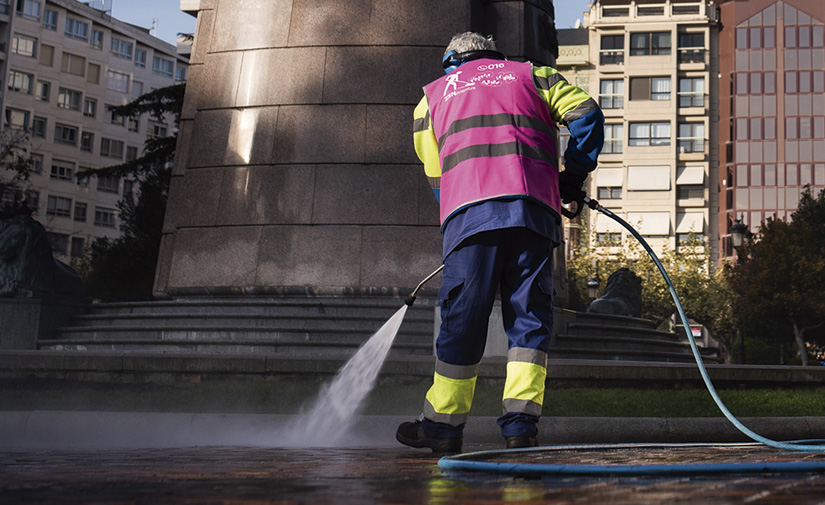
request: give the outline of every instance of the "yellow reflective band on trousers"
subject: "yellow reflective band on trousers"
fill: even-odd
[[[502,404],[504,412],[521,412],[540,417],[542,408],[545,389],[545,384],[547,371],[545,366],[532,362],[510,360],[507,364],[507,374]]]
[[[432,386],[427,393],[424,408],[424,416],[431,421],[457,426],[466,423],[472,403],[477,377],[457,379],[446,377],[436,372]]]

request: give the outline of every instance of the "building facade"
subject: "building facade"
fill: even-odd
[[[31,176],[26,184],[27,204],[35,210],[34,217],[48,229],[56,257],[65,261],[82,255],[87,245],[97,237],[115,237],[120,234],[117,202],[136,190],[136,181],[114,177],[77,177],[85,169],[116,165],[140,156],[147,138],[173,134],[174,118],[157,121],[147,116],[131,119],[114,115],[108,107],[124,104],[145,93],[186,79],[187,60],[176,53],[176,47],[153,37],[145,30],[113,18],[106,13],[74,0],[0,0],[0,62],[4,78],[0,99],[5,128],[25,132],[31,151]]]
[[[606,118],[605,141],[598,169],[590,181],[589,193],[637,229],[655,249],[676,248],[693,232],[709,243],[714,260],[719,256],[716,210],[718,206],[717,174],[719,165],[718,147],[716,143],[718,123],[718,17],[715,2],[688,0],[662,0],[654,2],[639,0],[595,1],[584,19],[589,33],[590,88],[598,99]],[[620,244],[624,230],[613,219],[591,212],[589,224],[601,246],[614,246]]]
[[[718,176],[718,183],[723,193],[719,208],[718,225],[722,231],[722,255],[730,259],[735,256],[729,232],[731,226],[739,219],[754,232],[768,218],[787,219],[797,207],[800,195],[806,185],[811,185],[815,194],[825,188],[825,17],[819,0],[759,0],[737,1],[730,0],[720,3],[721,19],[724,29],[720,34],[720,122],[719,143],[724,165]]]

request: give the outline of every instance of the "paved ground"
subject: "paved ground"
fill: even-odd
[[[398,447],[331,449],[293,449],[229,447],[76,451],[13,450],[0,452],[0,495],[4,504],[125,504],[129,503],[174,504],[354,504],[474,504],[603,503],[640,505],[670,503],[734,504],[745,503],[825,504],[825,474],[703,476],[699,477],[547,477],[532,479],[483,474],[442,472],[437,465],[437,458],[428,452]],[[622,456],[629,461],[640,457],[639,451],[629,451]],[[691,455],[682,451],[680,456],[702,460],[701,452]],[[472,445],[468,450],[487,448]],[[755,456],[766,459],[763,451]]]

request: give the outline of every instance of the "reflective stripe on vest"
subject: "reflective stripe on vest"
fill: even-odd
[[[558,213],[560,209],[556,138],[557,131],[547,105],[536,90],[531,65],[527,63],[484,59],[469,62],[425,87],[434,132],[437,138],[442,175],[440,185],[440,215],[442,225],[456,212],[472,204],[492,199],[512,197],[525,197],[541,202]]]

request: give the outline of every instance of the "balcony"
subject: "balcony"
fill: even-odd
[[[702,1],[680,2],[661,1],[656,3],[644,3],[630,2],[620,5],[606,5],[598,3],[594,10],[595,15],[594,24],[605,24],[624,23],[634,20],[644,21],[657,18],[684,18],[695,19],[699,18],[714,22],[716,18],[715,8]]]
[[[600,50],[600,65],[624,65],[624,50]]]
[[[703,48],[678,48],[678,60],[679,64],[698,64],[703,65],[707,64],[707,50]]]
[[[704,108],[707,100],[707,95],[701,92],[678,92],[678,104],[679,108]]]

